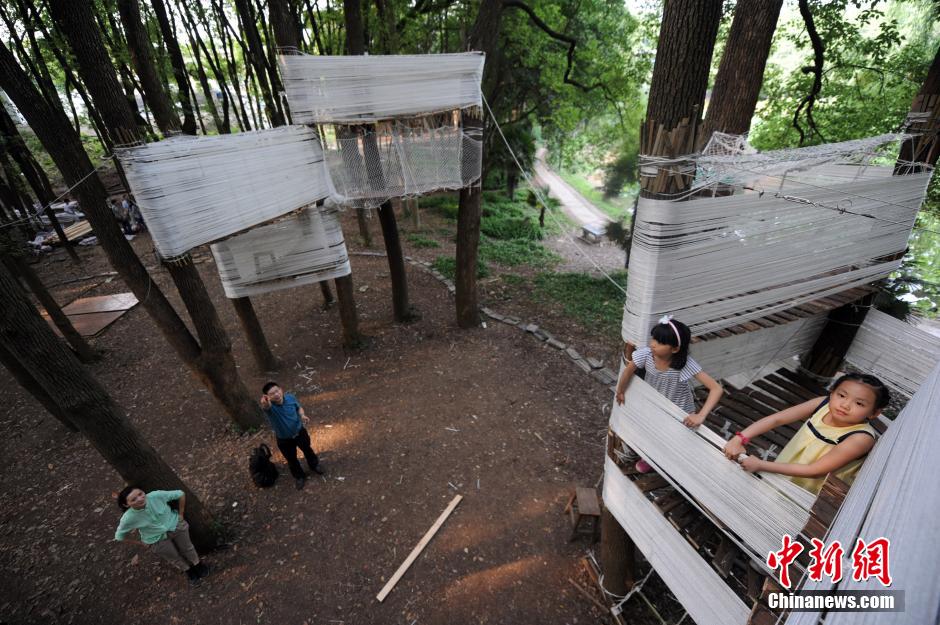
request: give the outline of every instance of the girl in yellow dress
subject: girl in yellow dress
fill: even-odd
[[[829,396],[816,398],[768,416],[752,424],[732,437],[725,446],[724,453],[729,459],[736,460],[745,449],[750,440],[780,426],[802,420],[803,424],[773,462],[763,460],[754,456],[748,456],[741,461],[742,467],[749,472],[771,472],[789,476],[796,484],[813,493],[818,493],[827,475],[832,473],[850,485],[875,441],[878,432],[868,423],[878,416],[889,401],[889,390],[879,379],[867,374],[849,373],[839,378],[833,385]]]

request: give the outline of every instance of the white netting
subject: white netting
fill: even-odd
[[[435,116],[435,126],[413,120],[409,123],[399,122],[381,124],[374,130],[358,131],[345,127],[337,127],[337,138],[327,146],[326,158],[332,180],[341,202],[349,206],[377,206],[389,198],[417,195],[436,190],[453,190],[469,186],[480,178],[482,163],[482,143],[479,131],[472,134],[461,129],[456,122],[456,115],[449,114],[445,116]]]
[[[226,295],[230,298],[245,297],[341,277],[351,273],[346,246],[336,210],[311,207],[289,217],[211,245]]]
[[[736,186],[749,186],[759,183],[766,189],[775,188],[780,179],[792,173],[806,174],[808,170],[830,163],[865,165],[883,154],[882,149],[889,144],[895,144],[908,135],[893,133],[855,140],[798,148],[759,152],[748,144],[745,136],[715,132],[700,155],[695,156],[696,173],[692,188],[699,189],[717,184]]]
[[[453,54],[373,56],[330,56],[284,55],[279,57],[284,86],[290,105],[293,121],[304,124],[373,122],[391,118],[481,106],[480,84],[484,65],[484,55],[476,52]]]
[[[150,231],[156,248],[163,258],[178,256],[199,245],[215,241],[268,221],[333,195],[321,145],[314,130],[299,125],[260,131],[225,135],[192,137],[182,136],[117,151],[128,181]]]

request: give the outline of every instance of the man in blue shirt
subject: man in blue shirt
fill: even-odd
[[[278,384],[272,381],[264,385],[260,404],[275,434],[277,445],[286,460],[298,490],[304,488],[306,476],[298,460],[296,452],[298,447],[301,449],[312,472],[322,474],[317,456],[311,446],[311,440],[305,427],[309,421],[298,401],[291,393],[284,393]]]

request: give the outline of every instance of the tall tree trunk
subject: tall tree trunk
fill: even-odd
[[[695,134],[707,86],[708,76],[722,9],[722,0],[666,0],[650,89],[646,121],[641,130],[641,155],[673,157],[691,153],[695,145]],[[601,550],[605,579],[622,579],[623,570],[632,568],[635,545],[606,511],[602,521],[603,526]],[[665,193],[680,191],[688,186],[688,180],[662,167],[655,178],[645,178],[641,184],[642,197],[659,198]],[[635,572],[630,570],[628,579],[635,578]]]
[[[46,105],[36,97],[34,89],[5,46],[0,46],[0,84],[23,114],[55,162],[69,186],[74,186],[83,208],[110,262],[132,290],[182,359],[209,388],[239,428],[257,427],[261,422],[260,411],[238,378],[220,380],[220,373],[213,369],[218,361],[227,360],[224,365],[226,371],[235,369],[227,341],[199,345],[149,275],[125,238],[106,203],[107,194],[98,177],[88,175],[94,168],[78,138],[68,130],[68,123],[61,109]],[[121,105],[125,101],[110,63],[94,63],[96,59],[106,54],[94,27],[90,7],[84,0],[75,0],[68,3],[53,3],[55,19],[67,24],[77,38],[95,45],[78,45],[70,39],[86,84],[102,111],[113,111],[114,119],[105,119],[117,136],[126,136],[132,141],[138,140],[137,130],[129,108]],[[193,296],[184,291],[199,279],[195,267],[190,265],[191,281],[178,287],[184,300]],[[225,335],[220,326],[209,338]],[[193,319],[195,325],[209,321]],[[89,53],[85,58],[79,51]]]
[[[266,61],[264,48],[259,34],[253,9],[249,0],[234,0],[237,11],[240,16],[248,47],[249,53],[246,60],[252,64],[255,69],[256,76],[267,111],[268,117],[273,126],[279,126],[284,124],[283,115],[273,93],[272,84],[269,80],[268,65]]]
[[[141,20],[140,9],[137,0],[118,0],[118,6],[125,33],[132,64],[141,82],[147,103],[161,132],[164,136],[180,131],[180,123],[169,98],[164,89],[153,60],[151,45],[146,29]]]
[[[392,285],[393,311],[396,322],[405,322],[415,319],[415,313],[409,303],[406,273],[397,222],[391,202],[386,200],[378,209]],[[365,55],[365,39],[363,29],[361,0],[344,0],[344,15],[346,30],[346,43],[347,53],[351,55]],[[375,125],[370,124],[359,127],[362,133],[363,148],[370,184],[375,188],[385,188],[385,182],[381,167]],[[360,216],[360,232],[365,224],[364,218]],[[363,238],[368,239],[367,226]]]
[[[477,184],[461,189],[459,197],[457,232],[455,290],[455,309],[458,326],[462,328],[476,327],[480,324],[478,293],[476,277],[482,202],[482,177]],[[470,49],[485,52],[488,62],[484,68],[483,89],[494,82],[494,61],[497,49],[501,24],[502,4],[500,0],[482,0],[469,41]],[[462,123],[466,129],[483,129],[482,111],[463,114]]]
[[[242,130],[249,132],[252,128],[241,92],[237,72],[237,67],[233,47],[226,28],[227,20],[220,8],[213,11],[222,49],[222,53],[235,96],[236,110],[240,115],[239,124]],[[217,64],[222,67],[220,58],[215,47],[214,38],[210,37],[209,43]],[[204,26],[210,32],[208,22],[204,22]]]
[[[178,95],[183,113],[182,131],[186,134],[195,135],[197,131],[193,108],[193,102],[190,98],[190,82],[178,40],[175,32],[171,25],[167,10],[163,0],[151,0],[151,4],[158,22],[162,37],[167,49],[173,69],[175,79],[179,90]]]
[[[706,144],[712,133],[716,131],[734,134],[744,134],[748,132],[763,81],[765,67],[783,0],[739,0],[736,5],[733,20],[710,99],[701,135],[701,145]]]
[[[123,412],[102,386],[62,345],[24,296],[7,270],[0,265],[0,348],[11,355],[42,389],[56,388],[55,402],[108,463],[127,481],[147,490],[166,489],[183,490],[187,496],[186,511],[193,543],[205,549],[216,545],[218,538],[211,515],[198,498],[130,423]]]
[[[183,25],[188,37],[193,55],[196,63],[198,79],[217,130],[221,134],[226,134],[231,132],[228,110],[229,90],[225,76],[219,65],[213,63],[213,57],[208,50],[199,33],[198,28],[185,3],[179,4],[179,0],[177,0],[177,5]],[[224,117],[220,117],[211,86],[202,61],[202,54],[204,54],[218,84],[223,102]]]
[[[7,369],[17,382],[21,386],[29,393],[55,418],[68,430],[72,432],[78,432],[78,428],[71,422],[68,416],[43,387],[9,351],[0,343],[0,364]]]
[[[18,275],[22,277],[29,289],[46,311],[50,318],[83,363],[90,363],[96,361],[99,355],[76,330],[67,316],[62,310],[54,298],[30,266],[21,257],[10,255],[5,259],[8,268]]]

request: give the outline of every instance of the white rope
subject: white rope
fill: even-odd
[[[230,298],[253,296],[269,292],[332,279],[351,274],[351,269],[345,244],[336,209],[315,208],[311,207],[280,221],[253,229],[245,233],[211,245],[226,296]]]
[[[634,343],[644,339],[653,322],[664,314],[675,314],[698,335],[750,320],[877,280],[895,270],[901,261],[875,261],[905,249],[915,215],[921,203],[931,174],[892,176],[892,168],[823,165],[804,173],[810,178],[829,180],[829,187],[800,189],[812,202],[796,203],[767,194],[747,193],[723,197],[694,199],[681,203],[643,198],[639,201],[630,266],[623,327],[623,339]],[[885,218],[874,221],[861,216],[819,210],[816,204],[841,205],[847,196],[868,198],[866,207],[853,202],[855,212],[876,211]],[[799,182],[793,174],[783,184],[782,195]]]
[[[480,106],[480,87],[484,63],[484,54],[476,52],[452,54],[364,56],[336,56],[282,55],[278,59],[294,122],[304,124],[373,122],[384,119]]]
[[[796,320],[784,325],[777,325],[755,331],[702,341],[694,341],[690,347],[690,353],[703,369],[716,379],[726,378],[732,375],[750,371],[758,371],[771,362],[786,359],[803,353],[812,347],[826,322],[826,314],[820,314],[812,317]]]
[[[610,458],[606,458],[603,498],[607,508],[628,533],[637,547],[687,610],[698,625],[725,625],[746,622],[750,610],[686,540],[682,537],[662,514],[623,474]]]
[[[259,131],[215,136],[179,137],[117,151],[159,254],[165,258],[178,256],[199,245],[219,240],[331,196],[333,191],[317,135],[311,128],[298,126],[289,126]]]
[[[769,551],[778,549],[782,534],[798,535],[806,523],[814,496],[786,479],[774,474],[759,477],[745,472],[736,464],[726,459],[721,451],[726,441],[706,428],[689,429],[682,422],[686,414],[641,379],[633,379],[627,387],[625,404],[613,406],[610,428],[673,484],[718,519],[739,539],[738,544],[760,563]]]
[[[870,310],[858,331],[846,356],[846,361],[863,371],[876,375],[892,387],[909,396],[913,395],[940,360],[940,338],[929,334],[909,323],[905,323],[877,310]]]

